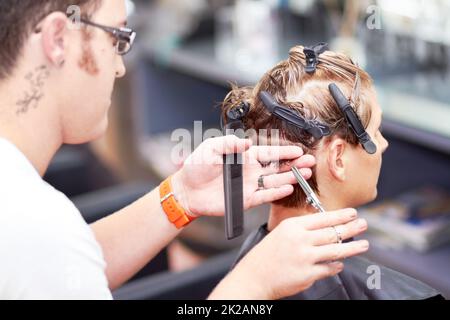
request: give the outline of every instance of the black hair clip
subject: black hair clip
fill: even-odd
[[[260,97],[263,103],[271,114],[297,127],[306,131],[310,134],[316,139],[320,139],[331,134],[331,130],[328,126],[319,122],[315,120],[308,120],[302,117],[293,111],[285,107],[278,104],[273,96],[269,93],[265,91],[260,92]]]
[[[333,83],[328,86],[331,94],[341,111],[343,112],[350,127],[353,131],[361,144],[368,154],[373,154],[378,150],[376,146],[362,124],[360,119],[342,92],[336,84]]]
[[[227,116],[229,120],[233,121],[234,120],[242,120],[248,113],[250,109],[250,107],[248,103],[246,102],[242,102],[239,106],[232,108],[227,112]]]
[[[323,42],[310,47],[305,47],[303,51],[305,55],[306,64],[305,67],[305,71],[310,74],[315,72],[318,64],[318,56],[327,50],[328,50],[328,44]]]
[[[234,123],[238,122],[242,123],[239,125],[243,127],[243,120],[244,118],[248,113],[250,109],[250,105],[246,102],[241,102],[238,106],[234,107],[227,111],[226,116],[228,125],[225,126],[223,115],[221,118],[221,127],[223,131],[227,126],[229,130],[230,128],[230,123]]]

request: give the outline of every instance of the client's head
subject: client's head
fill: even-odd
[[[329,51],[324,52],[318,56],[318,63],[315,72],[306,73],[304,47],[298,46],[291,49],[288,59],[281,62],[265,74],[254,87],[233,88],[222,104],[224,116],[231,109],[245,102],[249,105],[250,109],[244,121],[246,129],[267,130],[267,141],[258,140],[260,144],[275,144],[273,132],[278,131],[280,141],[275,143],[298,145],[302,147],[305,153],[315,155],[317,163],[308,182],[319,197],[327,210],[332,210],[345,207],[356,207],[374,200],[377,194],[377,185],[382,159],[382,154],[389,145],[380,132],[382,114],[370,76],[355,64],[346,55]],[[279,105],[286,107],[307,120],[315,120],[329,127],[331,134],[318,139],[313,137],[309,132],[301,129],[272,114],[263,102],[260,95],[264,91],[270,93]],[[338,106],[330,93],[329,87],[330,83],[335,83],[349,101],[377,149],[372,155],[366,152],[347,121],[343,112]],[[306,206],[306,198],[301,188],[297,185],[292,195],[274,203],[274,207],[312,209]]]

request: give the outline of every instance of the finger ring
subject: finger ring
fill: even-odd
[[[342,234],[338,231],[336,227],[333,226],[332,228],[333,228],[336,234],[336,243],[338,244],[342,244],[343,240],[342,238]]]
[[[264,182],[264,177],[262,174],[260,177],[259,175],[258,182],[258,186],[259,190],[261,190],[265,189]]]

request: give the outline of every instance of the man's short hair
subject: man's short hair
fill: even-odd
[[[83,14],[92,13],[98,7],[101,0],[8,0],[0,0],[0,80],[4,79],[11,75],[17,63],[18,58],[22,53],[24,44],[30,34],[34,31],[37,24],[50,13],[58,11],[68,14],[68,8],[73,5],[79,6]]]

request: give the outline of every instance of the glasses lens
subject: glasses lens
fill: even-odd
[[[123,55],[127,54],[130,50],[131,46],[127,41],[123,40],[119,40],[116,46],[117,52],[119,55]]]

